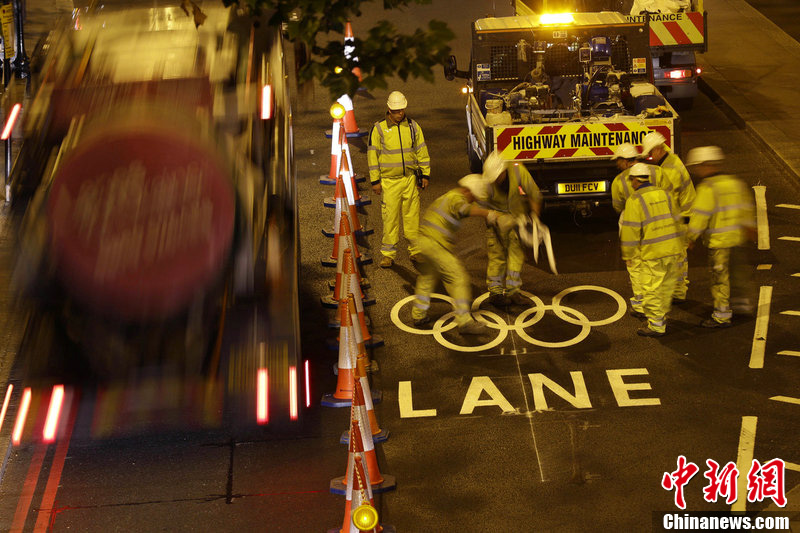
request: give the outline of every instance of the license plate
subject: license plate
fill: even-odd
[[[590,182],[562,183],[558,183],[557,190],[558,194],[575,194],[592,193],[605,192],[607,183],[606,181],[594,181]]]

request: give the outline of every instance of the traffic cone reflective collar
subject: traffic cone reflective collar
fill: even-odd
[[[346,94],[341,96],[341,97],[336,101],[345,107],[345,114],[343,122],[346,136],[350,138],[357,137],[362,137],[368,135],[368,131],[360,131],[355,120],[353,104],[352,99]]]
[[[320,176],[319,180],[321,184],[330,185],[335,185],[338,177],[339,159],[342,155],[342,149],[341,140],[344,135],[342,120],[334,118],[333,121],[331,140],[331,164],[329,174]]]
[[[344,252],[343,258],[344,270],[340,276],[336,291],[331,299],[322,301],[324,306],[331,307],[330,301],[340,302],[349,298],[354,301],[351,312],[353,323],[356,327],[357,334],[369,348],[375,348],[384,345],[383,339],[370,334],[367,324],[367,318],[363,307],[370,304],[365,302],[359,283],[358,270],[352,260],[352,255],[349,249]],[[335,349],[337,345],[335,344],[328,347]],[[370,303],[375,303],[373,298]]]
[[[329,295],[319,298],[324,308],[337,309],[341,300],[346,299],[347,295],[351,293],[360,297],[360,305],[365,306],[374,305],[376,302],[374,298],[368,296],[364,293],[364,289],[369,285],[363,281],[358,268],[355,267],[352,258],[352,252],[348,248],[342,255],[342,261],[337,261],[337,271],[331,288],[333,292]],[[336,329],[340,326],[337,319],[335,323]]]
[[[354,219],[353,216],[354,212],[348,206],[345,198],[340,198],[342,205],[341,210],[336,210],[340,217],[335,221],[339,230],[334,237],[334,244],[332,252],[330,256],[321,258],[321,262],[323,266],[336,267],[341,259],[340,254],[343,249],[349,248],[352,250],[358,264],[367,264],[372,262],[372,259],[368,253],[361,253],[358,249],[355,239],[350,227],[351,220],[358,226],[357,213]],[[348,217],[342,217],[343,213],[348,213]],[[338,191],[341,186],[337,186]]]
[[[355,365],[357,360],[357,349],[355,335],[348,307],[346,302],[341,302],[339,309],[339,313],[341,325],[340,334],[337,383],[335,392],[323,395],[321,405],[331,407],[345,407],[350,406],[353,398]]]
[[[359,454],[363,457],[366,470],[366,476],[373,492],[378,493],[385,492],[396,488],[396,481],[393,475],[382,475],[378,467],[377,458],[373,442],[364,400],[364,392],[358,379],[354,383],[354,391],[353,404],[351,410],[351,427],[349,449],[349,456]],[[330,492],[345,495],[352,477],[349,469],[352,461],[348,457],[348,470],[345,476],[333,479],[330,484]]]
[[[360,195],[352,169],[352,162],[349,155],[349,150],[346,139],[347,138],[343,138],[343,150],[340,158],[338,158],[339,166],[337,173],[338,180],[343,181],[347,198],[350,205],[358,207],[371,204],[371,200],[368,197]],[[336,208],[335,196],[325,198],[323,202],[324,207]]]

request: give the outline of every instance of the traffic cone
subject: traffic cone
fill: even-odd
[[[348,307],[346,302],[341,302],[339,309],[339,313],[341,325],[340,332],[337,387],[335,393],[323,395],[321,405],[331,407],[345,407],[351,404],[354,387],[354,376],[357,353],[355,335]]]
[[[350,454],[363,453],[366,475],[373,493],[385,492],[396,488],[396,481],[394,476],[388,475],[382,475],[379,469],[373,441],[369,436],[371,432],[365,406],[364,395],[360,380],[355,380],[351,416],[352,421],[349,448]],[[330,484],[330,491],[337,494],[346,495],[350,473],[349,469],[345,476],[333,479]],[[352,462],[348,460],[348,469]]]
[[[368,135],[368,131],[360,131],[355,120],[353,104],[352,99],[346,94],[341,96],[341,97],[336,101],[345,107],[345,114],[343,122],[346,136],[351,138],[356,137],[362,137]]]
[[[358,78],[359,82],[363,82],[363,76],[360,67],[357,66],[358,61],[358,57],[354,55],[355,49],[355,43],[352,28],[350,21],[347,21],[345,26],[344,45],[344,54],[346,58],[357,65],[352,69],[352,73]]]
[[[350,221],[353,220],[352,216],[342,216],[337,221],[339,229],[334,238],[334,244],[332,252],[330,256],[324,257],[320,260],[323,266],[336,267],[341,260],[341,252],[349,247],[352,251],[356,261],[360,265],[371,263],[372,259],[368,253],[361,253],[358,248],[350,227]],[[340,214],[348,213],[349,209],[346,203],[346,199],[342,199],[343,206]],[[358,224],[357,216],[353,221]]]
[[[344,183],[345,191],[349,204],[358,207],[371,204],[371,200],[366,196],[362,197],[359,192],[352,170],[352,162],[349,156],[349,149],[345,136],[342,139],[342,156],[338,159],[340,167],[338,171],[338,179]],[[323,200],[324,207],[336,208],[335,197],[328,197]]]
[[[363,291],[363,284],[360,279],[360,275],[358,270],[352,262],[352,253],[349,248],[341,254],[342,260],[337,262],[337,270],[332,295],[324,296],[319,299],[323,307],[337,309],[341,301],[346,299],[348,294],[352,292],[360,298],[359,304],[365,306],[372,305],[376,303],[374,298],[368,298]]]
[[[382,338],[370,335],[369,331],[366,324],[366,317],[362,306],[358,304],[358,299],[351,291],[348,295],[348,308],[351,315],[351,322],[354,326],[354,330],[359,358],[363,352],[366,362],[366,367],[371,372],[377,372],[377,362],[370,362],[369,358],[366,354],[364,346],[372,348],[381,346],[385,343]],[[337,350],[339,345],[340,340],[338,337],[327,341],[328,348],[332,350]],[[380,394],[376,393],[376,401],[380,401]],[[338,373],[338,368],[334,364],[334,373]]]
[[[331,140],[331,167],[328,175],[321,175],[318,181],[322,184],[329,185],[335,185],[337,181],[339,168],[339,160],[342,155],[342,148],[341,141],[344,136],[344,132],[342,123],[342,119],[333,118],[333,122]]]
[[[382,346],[385,343],[381,337],[371,335],[367,326],[362,298],[359,296],[360,290],[354,278],[357,279],[353,273],[356,267],[352,264],[352,260],[349,260],[350,265],[348,267],[348,260],[345,260],[345,270],[343,274],[342,291],[340,298],[344,298],[345,294],[354,300],[354,304],[351,310],[351,320],[356,328],[356,334],[359,341],[364,343],[368,348],[374,348]],[[338,348],[337,339],[332,339],[328,344],[329,349],[335,350]]]

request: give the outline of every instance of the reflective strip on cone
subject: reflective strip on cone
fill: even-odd
[[[351,413],[351,417],[358,423],[353,425],[350,437],[350,449],[363,452],[367,472],[367,476],[371,485],[380,485],[384,480],[378,468],[377,458],[372,438],[368,418],[366,411],[366,405],[364,391],[359,380],[355,379]],[[350,480],[349,471],[345,476],[346,481]]]
[[[339,160],[342,154],[341,138],[344,137],[344,131],[342,127],[342,119],[334,119],[333,123],[331,141],[331,166],[329,174],[329,178],[332,180],[336,180],[338,175],[338,171],[340,164]]]
[[[344,125],[344,129],[347,134],[355,133],[359,133],[360,131],[356,123],[352,101],[348,95],[343,95],[336,101],[345,107]]]
[[[354,379],[355,364],[357,352],[352,322],[350,318],[350,314],[346,302],[341,302],[339,309],[340,327],[337,389],[333,396],[338,399],[352,399],[353,395],[355,378]]]

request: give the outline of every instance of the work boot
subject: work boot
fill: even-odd
[[[700,326],[706,328],[726,328],[731,326],[730,321],[724,322],[719,322],[712,318],[709,318],[700,323]]]
[[[503,308],[508,307],[509,303],[507,299],[503,294],[499,293],[491,293],[487,300],[488,303],[498,308]]]
[[[461,326],[459,326],[458,331],[461,335],[488,335],[492,333],[492,329],[482,323],[475,320],[473,320]]]
[[[410,257],[411,262],[415,264],[416,265],[424,262],[424,259],[422,255],[418,254],[411,254]]]
[[[531,299],[525,296],[519,292],[516,292],[506,297],[506,298],[510,305],[519,306],[529,306],[533,303]]]
[[[665,332],[660,332],[653,330],[648,327],[643,327],[638,329],[637,330],[637,334],[641,336],[648,337],[660,337],[665,335]]]
[[[388,256],[383,256],[383,257],[379,265],[382,268],[390,268],[392,267],[394,262],[392,258]]]
[[[431,319],[427,316],[424,317],[419,319],[414,319],[412,324],[416,327],[420,327],[430,323]]]

